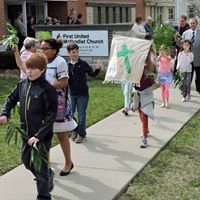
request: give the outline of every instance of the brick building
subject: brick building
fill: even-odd
[[[67,17],[70,13],[73,8],[76,12],[76,14],[81,13],[83,14],[83,24],[96,24],[121,23],[134,22],[135,16],[140,15],[145,16],[144,0],[86,0],[58,0],[60,1],[52,0],[0,0],[0,38],[5,30],[5,21],[9,21],[12,24],[16,16],[17,12],[22,12],[24,16],[24,22],[26,25],[26,19],[29,14],[35,16],[35,22],[38,24],[44,24],[44,19],[48,16],[55,16],[60,19],[62,23],[66,23]]]

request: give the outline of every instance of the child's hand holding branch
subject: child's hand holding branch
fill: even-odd
[[[103,65],[103,61],[101,60],[97,60],[96,65],[96,69],[101,69]]]
[[[0,116],[0,124],[7,124],[8,122],[7,116]]]

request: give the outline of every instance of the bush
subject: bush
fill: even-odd
[[[12,51],[8,51],[6,52],[0,52],[0,70],[3,69],[16,69],[18,68],[15,61],[14,53]]]

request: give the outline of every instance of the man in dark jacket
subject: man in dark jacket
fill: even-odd
[[[54,173],[52,169],[48,167],[48,162],[42,161],[41,169],[39,170],[35,168],[33,164],[30,163],[30,154],[32,146],[41,143],[44,147],[42,150],[42,152],[48,160],[48,153],[50,149],[51,145],[51,141],[53,134],[53,124],[56,117],[57,109],[57,94],[55,90],[46,80],[44,74],[47,64],[46,58],[40,54],[36,53],[31,55],[29,59],[26,62],[26,71],[28,79],[22,81],[18,83],[16,87],[8,97],[2,109],[0,116],[0,124],[7,124],[12,108],[14,108],[19,101],[20,105],[20,117],[21,129],[23,129],[27,135],[28,140],[22,137],[22,161],[27,169],[28,169],[33,173],[36,178],[38,195],[37,196],[37,200],[41,200],[46,199],[51,200],[51,196],[50,193],[53,188],[53,177]]]

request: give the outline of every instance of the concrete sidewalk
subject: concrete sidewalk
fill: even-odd
[[[141,125],[139,119],[138,113],[132,113],[126,117],[119,111],[92,126],[87,129],[88,135],[88,140],[83,144],[76,144],[71,141],[72,156],[75,167],[69,176],[61,177],[58,175],[63,166],[63,155],[59,145],[52,148],[51,153],[52,166],[56,169],[55,187],[52,193],[52,199],[57,200],[108,200],[117,199],[121,192],[127,187],[129,182],[144,168],[146,164],[153,159],[166,144],[182,127],[199,109],[200,101],[200,95],[193,91],[191,101],[183,103],[180,93],[177,89],[170,88],[170,109],[160,108],[160,91],[158,88],[154,93],[156,106],[155,109],[155,120],[150,122],[150,135],[148,139],[149,147],[143,150],[139,146],[140,141]],[[5,200],[36,200],[36,186],[32,175],[22,165],[0,177],[0,199]]]

